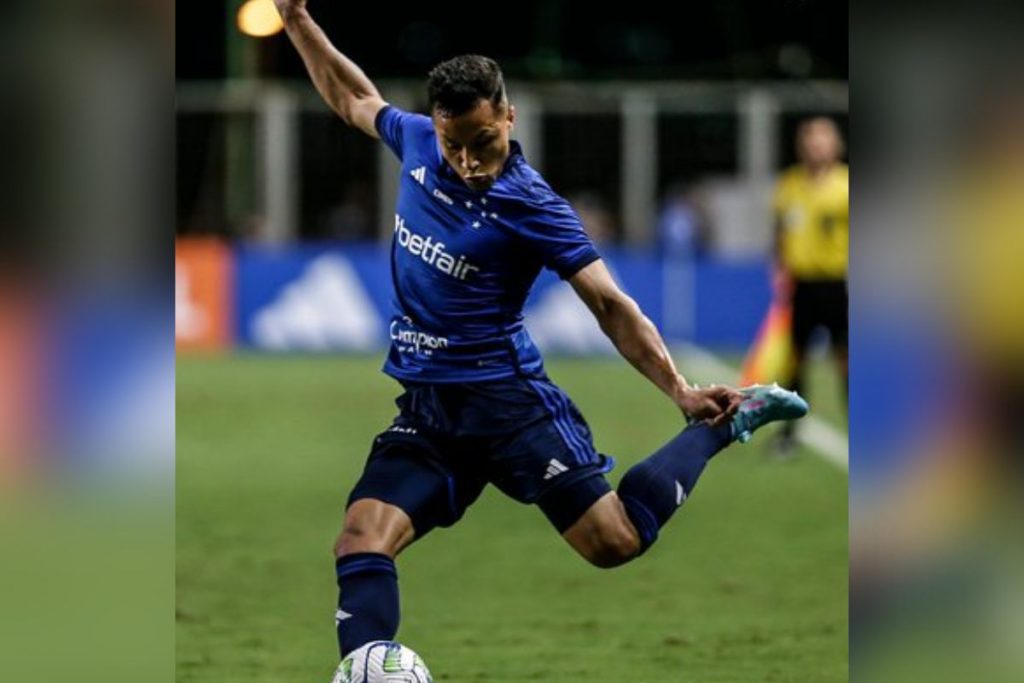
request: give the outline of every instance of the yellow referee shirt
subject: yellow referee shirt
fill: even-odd
[[[786,170],[777,185],[774,198],[774,212],[779,226],[780,256],[784,268],[796,279],[846,279],[848,263],[849,204],[848,167],[844,164],[837,164],[820,178],[813,179],[803,165]]]

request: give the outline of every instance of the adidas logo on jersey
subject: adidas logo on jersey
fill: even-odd
[[[548,480],[569,470],[567,467],[556,459],[551,459],[548,465],[546,473],[543,479]]]
[[[424,185],[425,181],[425,167],[422,166],[418,168],[410,171],[410,175],[422,185]]]

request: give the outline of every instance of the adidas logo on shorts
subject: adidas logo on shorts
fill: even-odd
[[[386,430],[389,432],[414,435],[418,433],[417,429],[414,427],[407,427],[399,425],[393,425]]]
[[[556,459],[551,459],[548,465],[547,471],[543,479],[547,480],[567,471],[569,471],[567,467]]]

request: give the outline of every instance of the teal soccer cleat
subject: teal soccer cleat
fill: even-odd
[[[775,384],[770,385],[752,385],[738,390],[745,397],[731,423],[734,438],[743,443],[750,440],[755,430],[771,422],[797,419],[807,414],[809,407],[806,401],[796,393],[785,389]]]

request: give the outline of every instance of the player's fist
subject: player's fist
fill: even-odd
[[[704,420],[715,426],[724,423],[735,415],[743,399],[742,395],[737,391],[729,387],[717,385],[705,388],[688,387],[677,399],[676,403],[689,420]]]

